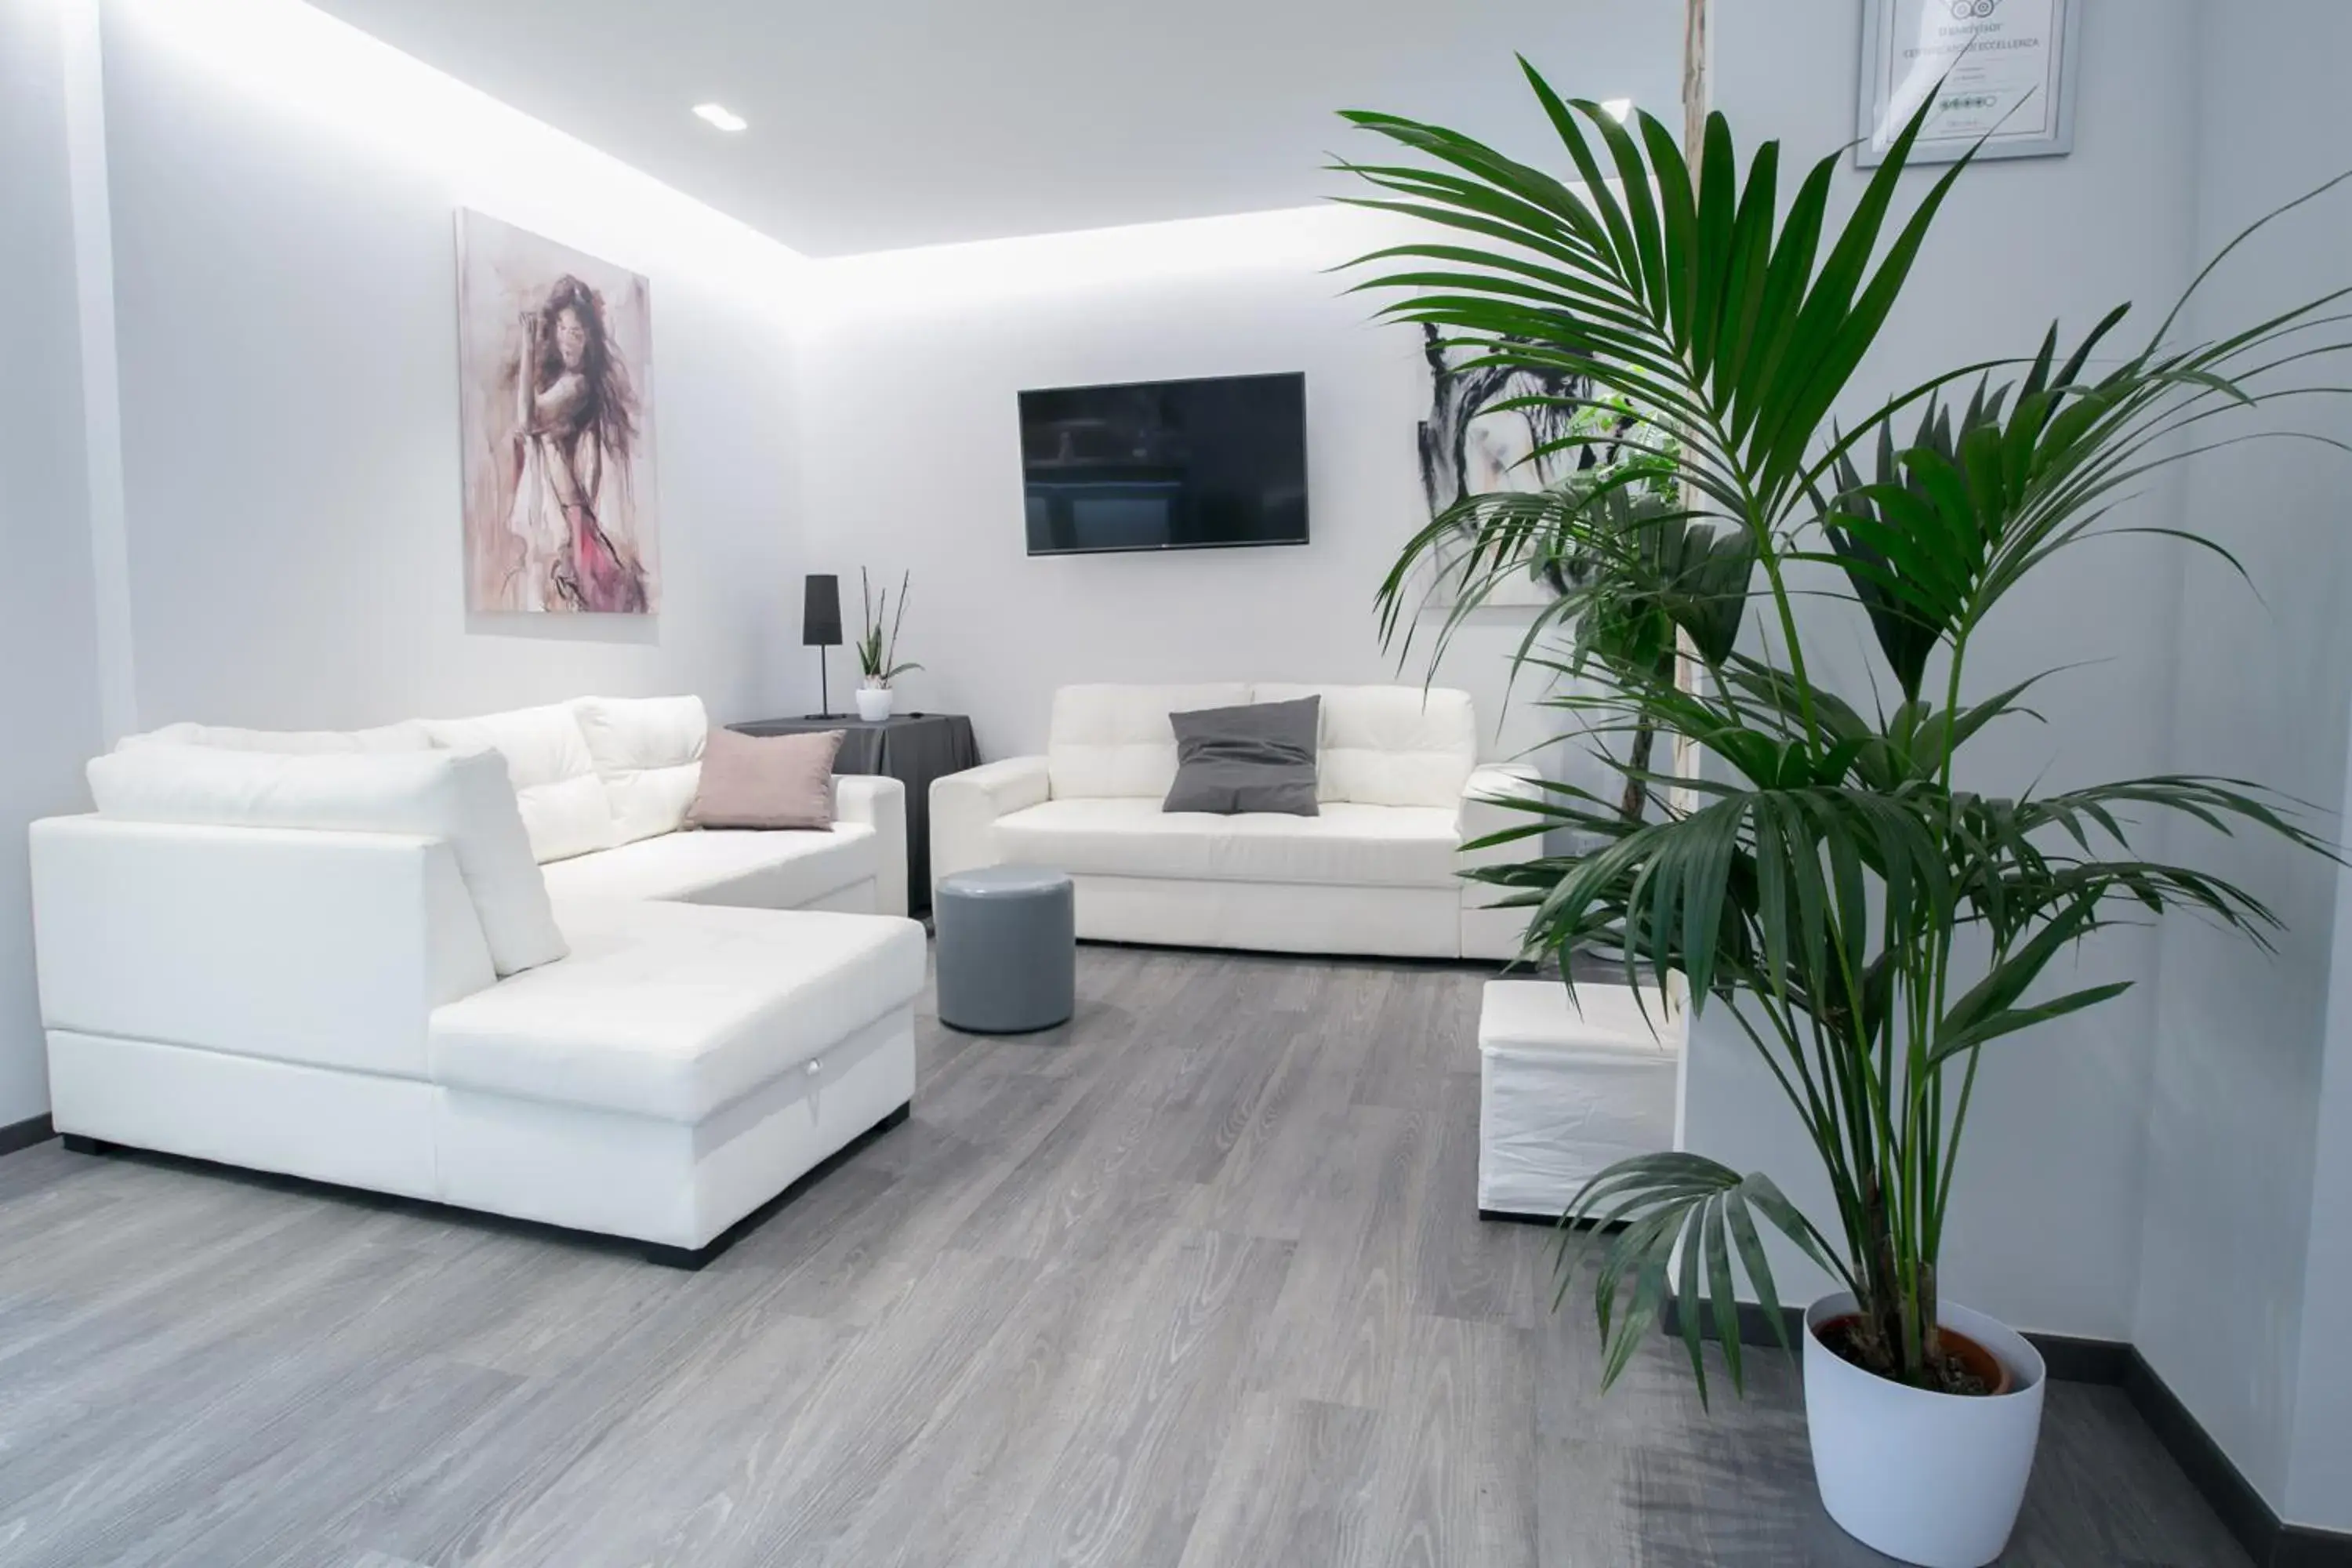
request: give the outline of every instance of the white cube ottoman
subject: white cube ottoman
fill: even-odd
[[[1626,1156],[1670,1150],[1674,1143],[1676,1079],[1682,1037],[1681,1016],[1668,1016],[1657,991],[1580,982],[1572,1005],[1567,987],[1553,980],[1496,980],[1485,984],[1480,1021],[1481,1098],[1478,1199],[1481,1217],[1558,1219],[1578,1190],[1595,1173]]]

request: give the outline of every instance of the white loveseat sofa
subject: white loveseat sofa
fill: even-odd
[[[1492,908],[1500,891],[1460,876],[1472,865],[1524,857],[1517,845],[1465,853],[1465,843],[1528,819],[1500,802],[1533,791],[1525,771],[1478,763],[1475,710],[1464,691],[1404,686],[1230,684],[1175,686],[1078,685],[1055,692],[1045,755],[1009,758],[934,782],[930,802],[933,876],[1003,863],[1058,868],[1073,876],[1077,935],[1094,940],[1303,952],[1507,960],[1517,955],[1525,912]],[[1319,696],[1318,815],[1165,813],[1161,806],[1178,769],[1171,712]]]
[[[925,938],[904,911],[903,791],[894,780],[841,777],[831,833],[683,832],[708,723],[696,698],[583,700],[460,721],[415,721],[355,733],[278,733],[180,727],[132,739],[90,767],[99,814],[34,823],[31,847],[38,967],[56,1127],[84,1149],[118,1142],[634,1238],[662,1262],[698,1266],[739,1221],[871,1131],[903,1118],[915,1087],[911,1005],[924,984]]]

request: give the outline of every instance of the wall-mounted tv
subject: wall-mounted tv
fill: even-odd
[[[1306,543],[1307,540],[1304,374],[1294,373],[1028,391],[1020,394],[1028,552],[1033,555]]]

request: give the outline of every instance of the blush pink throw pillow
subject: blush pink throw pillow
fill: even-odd
[[[706,739],[697,795],[686,818],[690,826],[707,828],[793,829],[830,830],[834,821],[832,768],[845,732],[838,731],[755,738],[714,725]]]

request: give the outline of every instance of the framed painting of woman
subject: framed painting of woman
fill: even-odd
[[[652,614],[657,606],[659,584],[649,290],[645,278],[478,213],[460,211],[457,236],[463,516],[468,609],[485,613]]]

